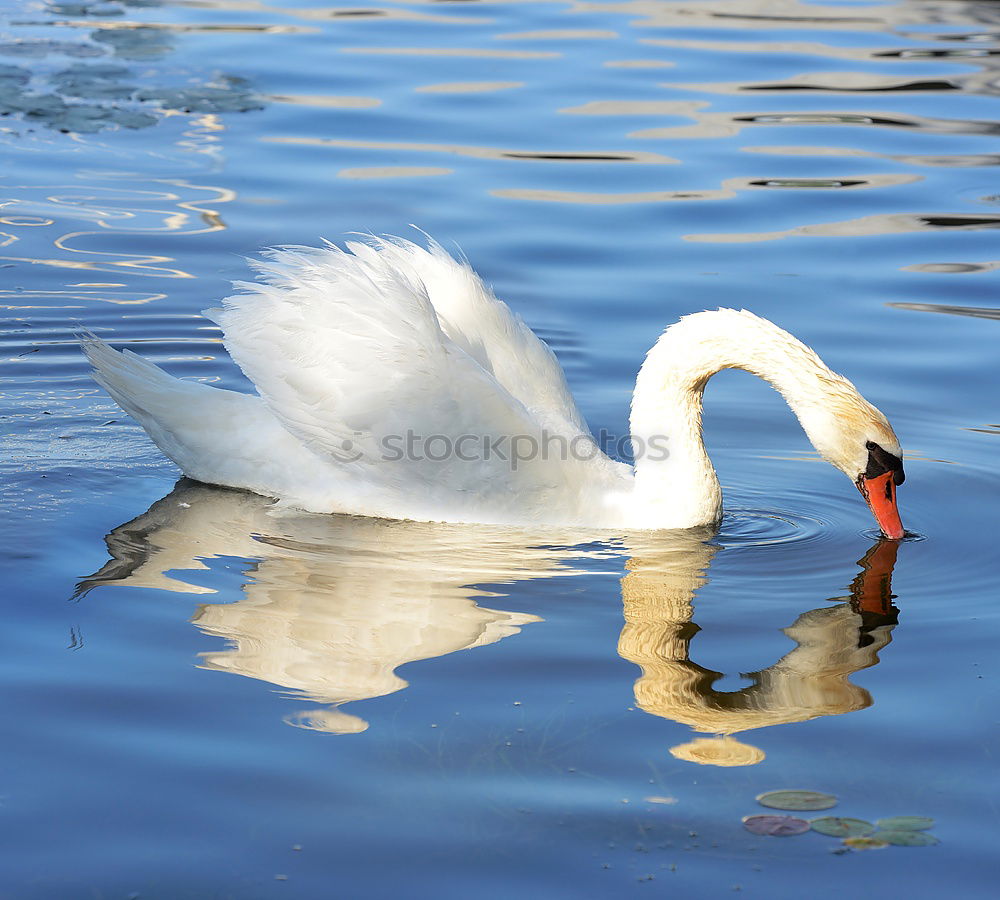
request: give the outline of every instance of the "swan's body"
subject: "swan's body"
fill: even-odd
[[[631,434],[637,450],[635,468],[608,458],[595,444],[554,355],[473,273],[433,243],[428,250],[398,239],[337,247],[280,249],[255,265],[262,278],[208,313],[223,329],[227,349],[258,390],[254,396],[176,379],[128,351],[120,354],[93,336],[83,340],[97,380],[187,475],[200,481],[249,490],[309,511],[434,521],[581,526],[618,529],[683,528],[719,523],[722,509],[720,486],[701,439],[702,392],[709,377],[724,367],[744,368],[765,379],[784,395],[820,454],[859,483],[887,535],[901,537],[897,513],[888,527],[865,486],[870,481],[895,509],[895,484],[902,481],[899,444],[885,417],[807,347],[779,327],[746,311],[720,310],[687,316],[664,332],[641,367],[632,403]]]

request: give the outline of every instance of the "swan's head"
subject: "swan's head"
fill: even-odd
[[[883,413],[863,398],[848,380],[836,375],[836,382],[826,384],[824,395],[820,401],[811,404],[799,417],[811,441],[823,457],[850,478],[865,499],[883,533],[891,539],[900,539],[905,535],[896,501],[896,487],[904,482],[902,451],[895,433]]]

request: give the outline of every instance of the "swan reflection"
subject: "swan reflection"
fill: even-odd
[[[491,644],[540,619],[532,614],[498,610],[478,605],[475,600],[496,595],[467,585],[514,581],[573,574],[566,550],[525,545],[523,532],[496,527],[448,526],[344,516],[319,516],[279,510],[263,497],[184,481],[137,519],[116,528],[106,539],[112,560],[78,586],[80,595],[99,585],[117,584],[207,594],[214,589],[179,581],[166,572],[207,568],[200,559],[223,556],[248,559],[241,599],[235,603],[205,603],[191,619],[203,632],[227,639],[230,648],[201,655],[200,666],[264,680],[327,708],[289,715],[289,723],[338,734],[364,731],[369,723],[338,708],[345,703],[387,695],[408,685],[394,670],[406,663]]]
[[[99,586],[124,585],[209,595],[216,590],[180,579],[182,572],[208,568],[201,560],[224,556],[246,559],[241,599],[234,603],[207,602],[199,606],[191,621],[203,632],[226,639],[228,648],[200,655],[200,666],[267,681],[321,707],[287,715],[289,724],[339,734],[362,732],[369,723],[340,709],[345,703],[387,695],[408,685],[395,671],[401,665],[501,641],[540,617],[478,605],[477,600],[499,596],[478,586],[575,575],[582,560],[629,556],[621,588],[625,623],[618,640],[618,653],[642,669],[633,691],[639,708],[710,735],[671,749],[677,758],[719,765],[741,765],[760,761],[764,752],[734,739],[734,733],[862,709],[872,704],[870,693],[848,681],[853,673],[876,664],[897,619],[889,584],[898,544],[881,540],[860,560],[861,572],[838,604],[803,612],[784,632],[797,646],[770,667],[747,675],[752,684],[730,693],[712,689],[721,674],[692,662],[694,598],[719,547],[692,532],[662,533],[630,538],[625,545],[584,543],[578,533],[533,535],[517,529],[404,522],[343,516],[315,516],[279,509],[262,497],[182,480],[168,496],[106,537],[112,560],[79,584],[79,596]]]
[[[692,620],[694,594],[705,580],[702,574],[717,548],[711,545],[689,546],[677,557],[678,548],[631,558],[622,585],[625,622],[618,645],[618,654],[640,666],[642,674],[635,684],[636,704],[647,712],[691,726],[695,731],[718,735],[717,739],[697,739],[670,749],[674,756],[691,761],[719,765],[748,765],[764,759],[764,752],[732,738],[736,732],[865,709],[874,702],[868,691],[849,682],[849,675],[878,663],[878,652],[889,643],[897,612],[892,601],[890,580],[898,543],[879,540],[858,563],[863,568],[850,587],[851,595],[835,606],[808,610],[783,631],[797,646],[770,667],[744,675],[752,684],[732,692],[716,691],[712,686],[724,674],[698,665],[690,659],[690,644],[700,629]]]

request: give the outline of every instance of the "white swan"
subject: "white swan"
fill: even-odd
[[[631,435],[636,451],[635,467],[611,460],[596,444],[570,393],[556,357],[504,303],[497,300],[467,264],[458,262],[432,241],[426,249],[400,239],[372,239],[367,243],[273,250],[254,266],[260,278],[207,314],[223,328],[226,349],[258,389],[255,396],[176,379],[129,351],[117,352],[91,334],[82,339],[96,379],[187,475],[200,481],[249,490],[309,511],[431,521],[578,526],[619,529],[672,529],[718,524],[722,514],[721,489],[701,436],[702,394],[708,378],[723,368],[743,368],[767,380],[785,397],[819,453],[856,483],[888,538],[903,537],[894,491],[903,479],[900,445],[885,416],[795,337],[749,312],[723,309],[686,316],[661,334],[637,376],[631,411]]]

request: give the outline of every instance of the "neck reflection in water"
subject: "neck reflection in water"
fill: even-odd
[[[213,595],[214,589],[181,581],[165,573],[207,568],[201,560],[224,556],[248,559],[241,599],[234,603],[204,603],[191,619],[203,632],[227,639],[230,648],[202,655],[200,666],[270,682],[322,707],[288,715],[286,722],[301,727],[338,734],[364,732],[369,723],[339,708],[346,703],[387,695],[408,685],[394,671],[404,664],[496,642],[541,619],[534,615],[486,608],[475,600],[498,595],[473,586],[579,574],[573,565],[585,558],[630,556],[621,586],[625,622],[617,652],[643,670],[634,687],[639,708],[717,737],[697,739],[670,750],[678,758],[721,766],[757,763],[764,753],[731,737],[737,732],[863,709],[873,703],[869,693],[848,681],[851,673],[875,665],[897,619],[889,584],[898,544],[881,540],[868,551],[844,603],[805,612],[783,632],[798,645],[774,665],[746,676],[753,683],[734,692],[718,692],[711,687],[723,674],[699,666],[689,658],[690,644],[699,627],[692,621],[694,597],[718,548],[694,532],[648,534],[601,546],[588,542],[594,537],[547,531],[544,536],[502,527],[440,525],[340,516],[318,516],[279,510],[263,497],[184,481],[141,516],[115,529],[106,539],[112,560],[79,584],[78,597],[100,586],[120,585]]]
[[[732,692],[715,691],[712,686],[724,674],[701,667],[690,659],[690,643],[700,629],[692,620],[694,592],[707,580],[703,574],[717,548],[706,544],[650,553],[630,558],[622,585],[625,622],[618,644],[618,654],[640,666],[643,675],[635,682],[636,704],[646,711],[718,736],[693,740],[670,749],[673,756],[694,762],[724,766],[750,765],[763,760],[764,751],[733,739],[735,732],[865,709],[874,702],[868,691],[849,682],[849,675],[878,663],[878,652],[889,643],[898,612],[893,605],[890,580],[899,543],[879,540],[858,563],[863,568],[850,587],[851,595],[837,605],[803,612],[784,632],[797,646],[769,668],[744,674],[752,684]]]

